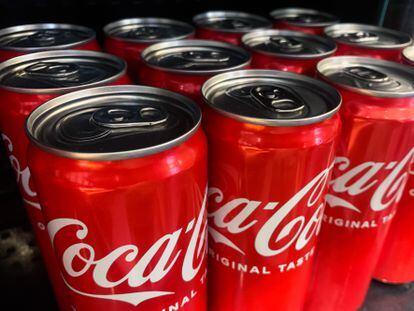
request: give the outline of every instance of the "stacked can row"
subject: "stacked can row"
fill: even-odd
[[[3,104],[0,109],[0,127],[31,220],[62,310],[118,309],[167,310],[202,310],[206,308],[206,251],[209,255],[208,302],[210,310],[355,310],[361,305],[372,276],[390,283],[411,282],[414,268],[412,261],[413,247],[405,246],[414,236],[410,231],[410,179],[412,156],[414,73],[410,67],[373,58],[401,61],[403,48],[411,43],[411,36],[378,27],[352,24],[338,24],[324,29],[330,39],[296,31],[251,29],[269,27],[259,23],[263,18],[240,12],[210,12],[195,17],[197,36],[214,40],[191,40],[193,28],[185,23],[164,19],[126,19],[105,26],[105,50],[127,60],[131,78],[139,83],[159,87],[127,86],[126,65],[121,59],[104,53],[85,51],[48,51],[13,58],[0,64],[0,81]],[[68,48],[98,50],[93,31],[79,26],[48,24],[14,27],[0,31],[0,49],[4,60],[17,53]],[[319,35],[325,26],[314,22],[318,18],[297,13],[281,24],[308,23]],[[316,75],[320,81],[301,75],[272,70],[237,70],[245,68],[264,68]],[[330,57],[334,55],[362,55],[371,57]],[[404,55],[410,60],[412,48],[406,48]],[[208,217],[209,247],[205,243]],[[209,189],[207,185],[207,157],[209,162]],[[242,44],[246,49],[219,40]],[[338,115],[342,95],[343,105]]]

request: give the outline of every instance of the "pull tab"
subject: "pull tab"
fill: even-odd
[[[44,46],[48,46],[52,45],[56,42],[56,38],[60,35],[62,35],[60,31],[54,30],[41,30],[43,31],[38,31],[28,37],[28,39],[29,39],[37,43],[37,45]]]
[[[136,28],[132,29],[128,32],[127,37],[132,38],[146,39],[148,40],[157,39],[163,37],[163,32],[167,29],[163,28],[150,26],[143,26]]]
[[[80,67],[76,64],[72,63],[45,62],[39,62],[30,66],[29,66],[23,70],[25,74],[33,77],[40,78],[44,78],[58,80],[62,81],[63,80],[70,80],[72,81],[79,78]]]
[[[345,75],[349,76],[355,79],[360,84],[362,83],[372,88],[379,89],[385,89],[389,90],[397,88],[402,84],[400,82],[393,79],[384,73],[378,71],[373,69],[362,66],[355,66],[351,67],[344,68]]]
[[[113,129],[122,129],[136,127],[148,127],[158,125],[164,123],[168,120],[168,112],[158,107],[144,107],[136,109],[136,107],[126,106],[121,107],[113,108],[103,108],[95,111],[91,117],[91,122],[103,127]]]
[[[298,40],[292,37],[278,36],[273,36],[269,38],[270,45],[271,44],[275,46],[279,49],[283,51],[295,51],[302,50],[303,48],[303,44]]]
[[[367,43],[376,42],[379,40],[379,36],[376,34],[371,32],[363,31],[359,31],[357,32],[347,33],[342,35],[341,38],[348,40],[349,42],[356,43]]]
[[[352,67],[348,67],[344,69],[345,74],[358,79],[361,80],[372,83],[384,83],[389,82],[390,78],[385,74],[375,70],[366,67],[360,66],[356,66]]]
[[[286,88],[280,86],[266,85],[262,86],[257,86],[251,89],[250,93],[253,99],[261,105],[278,113],[288,114],[302,112],[306,106],[300,98],[300,97],[290,91]]]
[[[181,53],[182,58],[183,58],[188,61],[194,63],[201,63],[203,64],[210,63],[214,64],[227,62],[231,59],[230,58],[229,56],[217,51],[189,51],[185,52]]]

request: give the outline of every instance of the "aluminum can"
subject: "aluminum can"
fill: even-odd
[[[336,113],[340,104],[340,95],[335,89],[322,82],[302,75],[270,70],[242,70],[215,76],[205,83],[202,90],[208,106],[205,111],[203,125],[209,142],[209,184],[208,211],[209,233],[209,268],[208,273],[209,311],[226,311],[230,310],[245,311],[285,310],[294,311],[302,309],[310,275],[314,250],[324,208],[324,200],[333,163],[336,140],[340,126],[339,118]]]
[[[31,178],[30,170],[27,166],[27,149],[28,141],[25,134],[24,127],[25,120],[31,111],[48,100],[64,93],[92,86],[122,83],[129,81],[125,76],[126,65],[120,58],[104,53],[88,51],[68,51],[39,52],[17,57],[0,64],[0,96],[2,103],[0,107],[0,133],[6,148],[11,165],[15,172],[21,195],[42,255],[61,310],[71,310],[67,295],[67,288],[61,279],[59,270],[46,229],[41,208]]]
[[[271,22],[267,19],[263,17],[249,13],[234,11],[209,11],[193,17],[193,22],[196,26],[196,37],[200,39],[205,39],[225,42],[237,45],[241,45],[241,37],[248,32],[258,29],[267,28],[271,28]]]
[[[332,55],[336,50],[336,43],[330,39],[301,32],[284,30],[270,29],[272,30],[261,30],[250,32],[242,37],[243,44],[250,52],[252,56],[251,68],[258,69],[273,69],[292,72],[314,76],[317,63],[322,59]]]
[[[381,282],[395,284],[402,284],[414,281],[414,246],[414,229],[411,222],[414,218],[414,213],[413,209],[414,201],[414,167],[411,162],[409,173],[409,177],[395,216],[392,222],[379,258],[373,277]],[[403,63],[414,66],[414,48],[411,46],[403,50]]]
[[[77,310],[176,310],[204,311],[206,307],[206,230],[207,153],[205,136],[200,127],[201,113],[196,104],[189,99],[175,93],[160,89],[140,86],[114,86],[94,88],[65,95],[45,103],[30,115],[27,122],[27,131],[31,141],[29,149],[29,165],[44,213],[49,233],[65,282],[70,289],[73,308]]]
[[[0,29],[0,63],[11,58],[22,55],[35,52],[66,49],[100,51],[100,48],[96,40],[96,35],[95,31],[89,28],[82,26],[67,24],[47,23],[41,24],[31,24],[15,26]]]
[[[319,77],[335,85],[342,95],[343,103],[340,113],[343,125],[329,192],[320,236],[315,258],[315,264],[305,310],[357,310],[363,303],[388,230],[407,181],[410,163],[414,153],[413,145],[414,135],[414,70],[407,66],[387,61],[364,57],[343,56],[328,58],[321,61],[317,68]]]
[[[270,15],[273,21],[273,28],[304,32],[307,33],[317,35],[322,35],[325,27],[338,23],[339,19],[335,16],[331,14],[311,9],[303,8],[283,8],[271,11]]]
[[[170,19],[153,17],[151,18],[131,18],[119,20],[111,23],[104,27],[105,39],[105,51],[118,56],[127,61],[129,75],[136,81],[138,81],[138,71],[140,67],[140,55],[143,50],[152,44],[167,41],[186,39],[194,37],[194,27],[186,23]]]
[[[150,46],[142,52],[142,58],[144,65],[140,71],[140,80],[142,84],[159,87],[180,93],[191,98],[203,107],[204,102],[202,98],[200,90],[204,82],[214,75],[228,71],[245,68],[250,64],[250,54],[240,47],[227,43],[208,40],[180,40],[178,41],[161,43]]]
[[[409,34],[398,31],[371,25],[344,23],[346,24],[338,24],[325,28],[325,35],[336,41],[337,47],[336,55],[348,55],[363,56],[399,62],[401,62],[402,54],[402,50],[406,47],[412,44],[412,40]]]

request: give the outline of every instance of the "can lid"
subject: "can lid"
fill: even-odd
[[[317,72],[322,78],[334,84],[358,93],[365,94],[371,96],[392,98],[409,97],[414,96],[414,69],[394,62],[365,57],[343,56],[338,56],[325,59],[319,62],[317,66]]]
[[[209,75],[242,68],[246,67],[250,62],[250,54],[240,47],[230,44],[222,42],[207,40],[179,40],[175,41],[165,42],[152,45],[144,50],[141,55],[142,60],[149,66],[165,71],[187,74]]]
[[[323,27],[337,23],[340,20],[335,16],[328,13],[306,8],[284,8],[280,9],[273,10],[270,14],[273,19],[278,21],[282,21],[293,25],[309,27]]]
[[[95,39],[96,35],[94,30],[81,26],[68,24],[46,23],[41,24],[32,24],[16,26],[0,29],[0,49],[27,52],[32,52],[49,50],[64,49],[86,43]]]
[[[190,137],[198,129],[201,119],[201,113],[199,108],[192,100],[173,92],[157,88],[140,86],[105,86],[74,92],[53,99],[35,109],[29,116],[26,122],[26,130],[31,141],[48,152],[69,158],[98,161],[103,160],[117,160],[140,157],[160,152],[171,148],[181,143]]]
[[[209,11],[204,13],[199,14],[193,17],[193,21],[197,27],[221,31],[226,32],[241,33],[245,33],[255,29],[266,28],[271,28],[271,22],[267,19],[263,17],[256,15],[248,13],[235,11]]]
[[[317,123],[334,115],[339,108],[341,101],[340,95],[334,88],[323,82],[302,75],[274,70],[240,70],[215,76],[209,79],[202,87],[202,93],[205,100],[210,107],[227,116],[243,122],[269,126],[298,126]]]
[[[151,18],[129,18],[116,21],[109,24],[104,27],[104,31],[105,35],[131,42],[140,43],[150,43],[168,40],[184,39],[194,34],[194,27],[188,24],[183,22],[165,18],[149,17]]]
[[[63,51],[52,51],[33,53],[13,58],[0,64],[0,88],[19,93],[54,94],[65,93],[82,88],[95,86],[109,83],[116,80],[126,72],[126,63],[118,57],[105,53],[89,51],[65,50]]]
[[[242,39],[243,44],[255,51],[266,54],[287,58],[302,59],[326,57],[333,54],[336,49],[336,45],[334,41],[328,38],[318,36],[300,32],[280,30],[273,29],[271,30],[259,30],[251,32],[243,36]]]
[[[339,42],[364,48],[390,49],[401,48],[410,45],[412,42],[410,35],[402,32],[376,26],[370,25],[358,24],[344,23],[330,26],[324,29],[326,35]]]
[[[414,46],[410,46],[406,48],[405,48],[402,53],[403,57],[407,63],[411,64],[409,65],[414,65]]]

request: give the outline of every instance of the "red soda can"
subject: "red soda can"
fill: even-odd
[[[4,61],[17,56],[35,52],[66,49],[100,51],[100,48],[96,40],[96,35],[95,31],[89,28],[82,26],[67,24],[45,23],[43,24],[33,24],[14,26],[6,28],[0,29],[0,62]]]
[[[201,113],[196,104],[184,96],[161,89],[138,86],[117,86],[90,89],[65,95],[50,101],[35,110],[28,118],[27,130],[32,143],[29,148],[29,164],[44,212],[48,231],[66,283],[70,289],[73,308],[79,311],[106,310],[174,310],[204,311],[206,307],[206,238],[207,152],[205,136],[200,127]]]
[[[130,81],[125,77],[126,65],[120,58],[104,53],[88,51],[68,51],[39,52],[17,57],[0,64],[0,97],[2,101],[0,108],[0,129],[2,140],[4,141],[10,162],[15,172],[20,191],[42,255],[61,310],[71,310],[67,295],[67,288],[60,277],[60,273],[45,226],[41,207],[38,201],[36,191],[32,183],[29,169],[27,165],[27,148],[28,142],[24,129],[24,122],[31,111],[48,100],[54,98],[60,94],[92,86],[122,83]]]
[[[214,75],[227,71],[245,68],[250,64],[250,54],[240,47],[227,43],[208,40],[180,40],[172,42],[166,42],[153,45],[144,50],[141,55],[144,65],[139,72],[141,83],[148,85],[166,89],[180,93],[191,98],[196,101],[199,105],[203,106],[203,102],[200,91],[204,82]]]
[[[412,46],[408,46],[410,47],[405,48],[402,53],[402,63],[409,65],[414,66],[414,47]]]
[[[292,72],[314,76],[317,63],[322,59],[332,55],[336,50],[336,43],[327,38],[300,32],[271,29],[272,30],[261,30],[250,32],[242,37],[242,41],[244,45],[250,52],[252,56],[251,67],[257,69],[273,69]]]
[[[392,222],[379,258],[373,277],[381,282],[395,284],[402,284],[414,281],[414,228],[412,224],[414,217],[414,167],[412,162],[411,164],[408,181],[400,202],[398,206],[396,214]],[[414,46],[403,49],[403,63],[414,66]]]
[[[315,263],[305,310],[319,311],[317,310],[357,310],[363,303],[388,230],[408,177],[409,166],[414,154],[414,69],[392,62],[362,57],[343,56],[329,58],[321,61],[317,68],[320,77],[336,86],[342,95],[343,103],[340,114],[343,126],[331,182],[321,232],[316,250]]]
[[[130,18],[116,21],[109,24],[104,27],[105,39],[105,51],[122,58],[127,62],[129,75],[137,81],[137,73],[140,67],[140,55],[143,50],[152,44],[167,41],[192,38],[194,35],[194,27],[184,22],[163,18]]]
[[[263,17],[249,13],[234,11],[211,11],[193,16],[193,22],[196,26],[196,37],[200,39],[205,39],[225,42],[237,45],[241,45],[241,38],[244,34],[253,30],[265,28],[271,28],[271,22],[267,19]]]
[[[336,114],[341,100],[338,92],[323,82],[301,75],[271,70],[243,70],[217,75],[206,82],[203,87],[203,94],[209,106],[205,112],[205,128],[209,144],[209,187],[208,210],[209,232],[209,266],[208,275],[209,309],[213,311],[252,311],[283,310],[296,311],[302,309],[311,271],[313,255],[324,207],[324,199],[334,158],[335,144],[340,126],[339,118]]]
[[[363,56],[399,62],[401,61],[402,51],[407,46],[411,45],[412,41],[410,35],[402,32],[376,26],[360,24],[354,24],[347,23],[343,24],[338,24],[325,28],[325,35],[335,40],[337,47],[336,55],[350,55]]]
[[[303,8],[284,8],[280,9],[273,10],[270,14],[273,20],[273,28],[304,32],[307,33],[317,35],[322,35],[325,27],[338,23],[339,19],[335,16],[331,14],[311,9]]]

